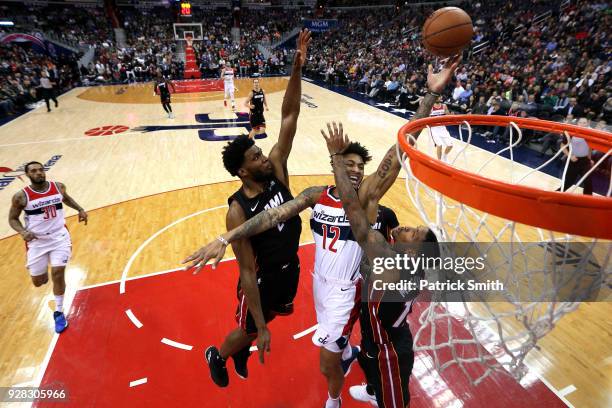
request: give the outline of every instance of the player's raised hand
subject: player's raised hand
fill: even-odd
[[[271,349],[270,347],[271,339],[271,334],[267,327],[263,327],[258,329],[257,338],[257,345],[260,363],[264,364],[264,357],[265,353],[270,353]]]
[[[343,127],[342,123],[340,121],[337,125],[335,121],[331,123],[333,124],[327,123],[328,134],[327,135],[323,129],[321,129],[321,133],[326,141],[327,147],[330,155],[338,154],[344,152],[348,146],[350,142],[348,138],[348,134],[344,134]]]
[[[446,86],[450,81],[456,69],[461,61],[462,57],[461,55],[457,55],[447,59],[442,69],[438,72],[434,74],[432,64],[429,64],[428,69],[428,74],[427,78],[428,90],[439,93],[443,92]]]
[[[299,34],[297,42],[296,53],[294,59],[294,65],[299,65],[300,67],[305,64],[308,46],[310,45],[311,39],[311,32],[307,29],[303,29]]]
[[[191,268],[195,268],[193,274],[199,273],[201,269],[209,260],[213,259],[212,269],[216,269],[216,267],[225,254],[226,246],[221,240],[217,239],[198,250],[181,262],[183,264],[191,262],[191,264],[185,267],[185,271]]]

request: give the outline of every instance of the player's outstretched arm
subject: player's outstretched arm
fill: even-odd
[[[397,178],[401,169],[401,165],[396,152],[396,145],[394,144],[386,153],[376,172],[365,178],[359,190],[359,197],[362,204],[367,210],[368,216],[373,217],[376,213],[377,206],[379,201],[393,184]],[[440,72],[434,74],[432,65],[428,65],[428,80],[427,80],[429,92],[423,97],[417,111],[410,120],[411,121],[427,117],[430,115],[433,106],[446,86],[450,81],[461,59],[460,55],[448,60]]]
[[[34,234],[26,229],[22,224],[19,218],[23,210],[26,206],[26,199],[24,191],[19,191],[13,196],[8,218],[9,224],[13,229],[21,235],[23,239],[27,242],[31,241],[36,238]]]
[[[63,197],[63,203],[74,209],[78,211],[78,218],[79,222],[84,222],[86,226],[88,221],[88,216],[86,212],[72,197],[67,194],[66,187],[63,183],[56,183],[59,187]]]
[[[274,146],[269,154],[269,158],[274,167],[276,177],[289,188],[289,180],[287,166],[287,161],[291,150],[297,127],[297,122],[300,111],[301,95],[301,70],[306,58],[307,50],[311,40],[311,33],[306,29],[300,32],[297,42],[297,50],[295,54],[294,59],[291,76],[285,93],[282,105],[282,116],[278,142]]]
[[[213,259],[212,267],[215,268],[222,258],[228,245],[238,240],[245,239],[263,232],[297,215],[306,208],[311,207],[318,201],[320,194],[324,191],[325,187],[310,187],[301,192],[297,197],[292,200],[287,202],[280,206],[262,212],[218,237],[182,261],[183,264],[192,263],[184,269],[189,269],[196,266],[194,273],[198,273],[203,266],[210,260]]]

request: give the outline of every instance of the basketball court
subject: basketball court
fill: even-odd
[[[217,388],[210,379],[203,352],[211,344],[218,344],[234,323],[237,265],[230,250],[218,270],[204,269],[197,275],[181,269],[180,261],[225,230],[226,198],[240,186],[221,165],[221,152],[226,140],[250,130],[243,102],[251,88],[251,80],[236,80],[238,114],[223,106],[223,87],[218,81],[193,80],[181,81],[172,97],[175,119],[168,119],[153,92],[153,84],[103,86],[74,89],[58,98],[60,107],[48,114],[43,106],[0,127],[1,206],[6,218],[0,225],[2,319],[0,325],[0,386],[50,386],[67,390],[68,402],[37,403],[33,406],[84,407],[320,407],[327,396],[324,379],[319,372],[318,351],[309,339],[316,323],[311,288],[313,247],[307,212],[302,214],[301,278],[294,315],[271,322],[272,350],[263,367],[254,357],[249,361],[250,378],[240,381],[229,362],[230,384],[226,389]],[[457,366],[438,373],[429,352],[418,351],[411,381],[412,407],[603,407],[612,405],[612,330],[609,322],[612,308],[608,302],[591,302],[564,317],[527,357],[528,374],[519,382],[504,373],[495,373],[473,386]],[[34,288],[26,271],[24,241],[10,229],[6,219],[12,196],[29,181],[16,170],[31,159],[48,166],[47,179],[64,182],[71,196],[89,212],[89,225],[78,224],[74,210],[67,210],[67,224],[73,240],[73,257],[66,270],[69,328],[60,336],[53,334],[51,285]],[[288,165],[294,196],[308,186],[333,184],[327,150],[319,131],[328,121],[341,121],[350,138],[368,147],[374,159],[365,172],[372,173],[407,121],[402,115],[359,102],[305,80],[298,129]],[[470,170],[491,159],[486,170],[498,179],[519,178],[533,169],[470,145],[455,162],[458,167]],[[262,78],[261,84],[268,97],[267,136],[256,141],[266,154],[277,140],[280,122],[280,110],[287,78]],[[403,179],[399,179],[380,202],[396,211],[401,225],[421,225],[421,217],[408,197]],[[366,406],[351,400],[346,387],[365,381],[356,364],[344,385],[343,407]],[[554,191],[561,181],[540,171],[530,177],[533,186]],[[409,319],[413,335],[419,327],[418,317],[425,306],[420,303]],[[431,153],[435,146],[424,137],[419,148]],[[470,336],[459,321],[451,323],[460,335]],[[465,145],[457,139],[451,158]],[[351,342],[359,342],[359,330],[354,330]]]

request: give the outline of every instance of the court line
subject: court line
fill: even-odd
[[[134,387],[139,385],[146,384],[148,380],[148,378],[146,377],[133,381],[131,381],[129,385],[130,387]]]
[[[125,312],[128,317],[137,328],[139,328],[143,327],[143,325],[140,321],[133,313],[131,309],[127,309]]]
[[[308,334],[317,330],[318,326],[318,324],[315,324],[315,325],[305,330],[294,335],[293,334],[293,339],[296,340],[307,335]]]
[[[121,277],[119,293],[121,294],[125,293],[125,286],[127,274],[132,265],[135,260],[145,247],[157,237],[167,230],[176,225],[188,219],[201,214],[211,211],[223,208],[227,208],[229,206],[227,204],[219,206],[205,209],[191,214],[174,221],[166,226],[159,230],[142,243],[138,248],[132,255],[125,266]]]
[[[43,360],[43,362],[39,367],[39,372],[34,383],[36,387],[40,387],[43,378],[49,363],[55,347],[59,338],[59,334],[54,333],[52,340],[49,346],[46,354]]]
[[[164,337],[165,338],[162,338],[161,342],[169,346],[189,351],[193,350],[193,346],[171,340]]]
[[[560,390],[559,389],[559,394],[563,396],[564,397],[577,390],[577,388],[572,384],[570,384],[570,385]]]

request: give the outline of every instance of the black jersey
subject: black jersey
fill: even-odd
[[[380,231],[388,242],[391,238],[391,230],[399,226],[399,223],[396,215],[393,210],[385,206],[379,205],[378,210],[376,222],[372,225],[372,229]]]
[[[265,98],[263,90],[259,89],[261,90],[257,91],[253,90],[253,95],[251,99],[251,104],[255,106],[253,107],[255,108],[251,109],[252,112],[261,113],[264,111],[264,98]]]
[[[367,291],[367,302],[363,301],[361,306],[362,336],[367,337],[371,341],[377,343],[381,340],[380,333],[375,334],[372,328],[377,325],[370,319],[375,319],[385,330],[400,327],[405,325],[405,319],[411,307],[414,294],[410,293],[406,293],[406,300],[402,301],[397,292],[392,295],[379,291],[372,291],[371,281],[369,281],[371,268],[365,253],[360,268],[361,275],[367,283],[363,288]],[[391,240],[391,230],[400,225],[394,212],[389,208],[379,205],[378,213],[376,222],[371,228],[381,232],[387,241]],[[372,313],[372,307],[376,309],[376,313]]]
[[[160,82],[156,82],[156,87],[158,90],[160,96],[164,97],[168,97],[170,96],[170,92],[167,85],[166,81],[158,81]]]
[[[265,270],[264,266],[290,262],[295,259],[298,250],[301,231],[301,218],[297,215],[288,220],[257,235],[251,237],[250,240],[258,266]],[[261,212],[281,205],[294,198],[288,188],[277,179],[273,178],[263,192],[252,198],[247,198],[242,187],[228,199],[228,205],[236,200],[243,210],[247,220]]]

